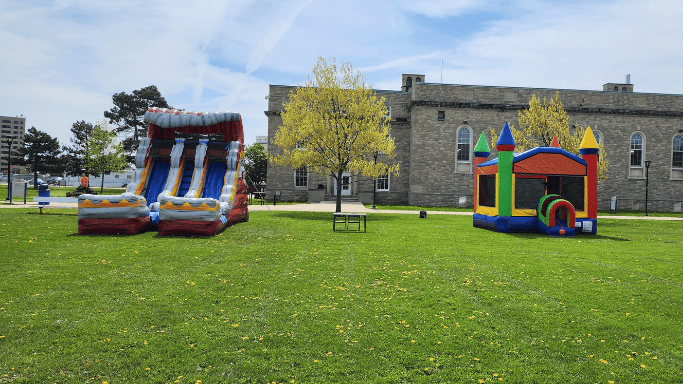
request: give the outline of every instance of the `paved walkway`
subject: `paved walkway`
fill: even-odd
[[[253,212],[264,211],[289,211],[312,212],[327,212],[334,213],[336,207],[335,202],[323,202],[311,204],[280,204],[275,206],[271,205],[250,205],[249,210]],[[419,211],[411,210],[394,210],[386,209],[376,210],[365,207],[361,202],[353,202],[349,203],[342,203],[342,212],[367,213],[412,214],[417,215]],[[597,219],[615,219],[648,220],[683,221],[683,217],[666,217],[640,216],[632,216],[602,215]],[[0,203],[0,208],[38,208],[38,203],[30,202],[24,205],[23,203],[14,203],[10,204],[5,201]],[[435,211],[426,210],[428,215],[456,215],[471,216],[473,212]],[[52,203],[44,208],[51,208],[55,209],[60,208],[77,208],[77,203]]]

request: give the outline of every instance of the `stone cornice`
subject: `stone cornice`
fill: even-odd
[[[434,100],[412,100],[407,103],[408,111],[417,106],[455,108],[488,109],[497,109],[501,111],[514,110],[522,110],[528,108],[528,104],[498,103],[466,102],[454,102]],[[626,109],[603,107],[588,107],[582,106],[576,107],[568,106],[564,106],[565,110],[570,113],[580,113],[587,114],[591,113],[606,114],[649,116],[683,117],[683,111],[670,111],[639,109]]]

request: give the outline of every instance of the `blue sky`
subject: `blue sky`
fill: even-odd
[[[400,90],[401,73],[424,73],[426,82],[440,82],[443,59],[443,83],[571,89],[600,90],[605,82],[623,82],[629,73],[636,92],[683,94],[683,2],[676,0],[625,1],[595,0],[559,1],[449,0],[346,0],[219,1],[213,0],[178,1],[88,0],[25,1],[0,0],[0,116],[25,115],[28,127],[34,126],[68,144],[72,123],[81,120],[94,123],[104,119],[103,112],[112,108],[112,94],[156,85],[171,106],[192,111],[229,111],[242,113],[247,145],[254,142],[256,136],[267,135],[267,107],[268,84],[303,85],[319,56],[353,64],[376,89]]]

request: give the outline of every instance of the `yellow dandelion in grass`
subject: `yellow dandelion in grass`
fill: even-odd
[[[238,324],[232,324],[233,327],[237,327],[240,325]]]
[[[485,381],[481,379],[479,379],[479,383],[481,384],[485,383]]]
[[[411,340],[411,343],[415,343],[415,340]]]
[[[609,384],[614,384],[614,381],[608,381]]]
[[[427,371],[430,369],[427,367],[423,369],[426,371]]]
[[[603,359],[599,359],[599,361],[605,364],[609,364],[608,363],[607,361]]]
[[[434,361],[434,358],[429,358],[430,361]]]
[[[642,368],[646,368],[646,365],[641,364],[640,367]]]
[[[317,363],[319,362],[319,360],[315,360],[312,362]]]
[[[152,369],[148,367],[144,369],[147,371],[150,371]]]

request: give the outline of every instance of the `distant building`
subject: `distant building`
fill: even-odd
[[[396,144],[396,162],[400,163],[400,177],[388,176],[378,179],[376,203],[394,203],[425,206],[473,206],[473,146],[484,131],[492,148],[491,158],[498,156],[489,133],[490,127],[499,132],[507,121],[518,125],[518,111],[528,108],[528,103],[534,93],[540,100],[554,98],[558,91],[571,123],[592,127],[596,140],[604,143],[609,163],[608,179],[598,184],[598,210],[608,210],[611,197],[617,196],[619,209],[645,210],[645,180],[649,179],[649,210],[680,211],[683,200],[683,95],[634,92],[633,84],[610,83],[603,85],[602,91],[437,84],[424,82],[424,75],[404,73],[400,91],[376,90],[378,96],[383,96],[391,116],[391,134]],[[331,177],[309,173],[306,169],[294,169],[272,165],[269,161],[266,198],[270,198],[278,191],[282,200],[314,201],[333,198],[335,185]],[[268,100],[268,136],[272,138],[282,123],[280,113],[289,93],[297,87],[271,85]],[[349,173],[345,175],[344,196],[368,203],[373,201],[373,179]],[[281,149],[270,145],[269,154],[281,153]],[[648,172],[645,161],[651,161]]]
[[[256,136],[256,141],[254,142],[261,144],[265,149],[267,153],[268,147],[268,136]]]
[[[20,148],[24,146],[24,140],[26,129],[26,119],[23,115],[14,117],[6,116],[0,116],[0,169],[3,173],[7,173],[8,160],[8,156],[11,150],[13,159],[17,155],[16,151]],[[12,173],[19,173],[23,172],[23,167],[18,167],[16,166],[12,168]],[[12,140],[11,148],[8,147],[8,139]],[[13,160],[11,164],[15,165],[16,164]]]

